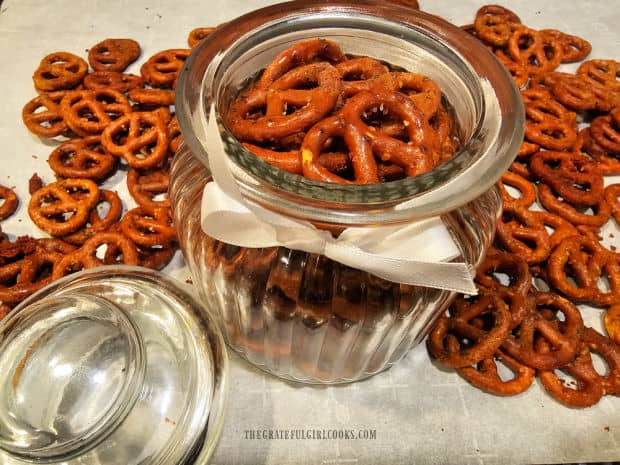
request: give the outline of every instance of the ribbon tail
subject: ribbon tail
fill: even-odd
[[[382,255],[370,254],[351,244],[339,243],[336,247],[335,243],[327,243],[325,250],[325,255],[336,261],[355,268],[361,268],[379,277],[390,281],[425,287],[436,288],[471,295],[477,295],[477,289],[473,279],[474,271],[471,265],[464,263],[442,262],[428,262],[402,258],[393,258]]]

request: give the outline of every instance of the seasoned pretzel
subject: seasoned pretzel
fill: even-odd
[[[519,175],[508,171],[504,173],[500,179],[499,184],[502,192],[502,196],[504,203],[510,203],[522,205],[525,207],[531,206],[536,200],[536,191],[533,183]],[[521,193],[520,197],[514,197],[509,193],[505,187],[507,185],[513,187]]]
[[[605,329],[610,339],[616,343],[616,344],[620,345],[620,303],[610,306],[605,313],[604,318],[604,323]]]
[[[172,49],[159,52],[148,59],[142,66],[140,70],[142,76],[145,82],[154,87],[172,88],[178,76],[178,75],[191,51],[188,49]]]
[[[592,121],[590,128],[590,134],[593,139],[601,148],[614,155],[620,155],[620,123],[615,123],[610,114],[607,116],[599,116]]]
[[[576,381],[574,389],[562,381],[555,371],[551,370],[541,370],[538,374],[541,382],[546,391],[556,399],[568,406],[581,408],[591,406],[595,404],[600,400],[604,393],[603,389],[600,382],[600,377],[592,365],[590,351],[586,343],[582,345],[574,361],[558,369],[567,373]],[[547,346],[540,344],[541,350],[548,350]]]
[[[16,210],[19,202],[17,196],[13,190],[5,186],[0,185],[0,221],[5,219],[12,215]]]
[[[102,134],[101,141],[105,149],[111,154],[123,157],[132,168],[141,169],[150,169],[158,166],[167,158],[169,140],[165,124],[159,115],[153,112],[134,112],[117,119],[107,126]]]
[[[603,199],[604,185],[603,177],[599,172],[596,164],[589,159],[577,153],[546,151],[541,151],[532,156],[529,168],[537,177],[548,185],[566,201],[576,205],[597,205]]]
[[[150,89],[136,88],[129,91],[129,98],[136,103],[150,107],[166,106],[173,105],[175,101],[175,92],[171,90],[161,89]]]
[[[174,154],[177,150],[179,145],[183,139],[178,122],[176,115],[171,118],[171,119],[167,126],[169,138],[169,152]]]
[[[527,214],[529,216],[546,228],[550,228],[554,231],[549,236],[550,246],[552,250],[563,240],[568,237],[579,234],[578,230],[568,221],[558,215],[544,211],[528,211]]]
[[[379,158],[402,167],[406,172],[408,176],[416,176],[432,169],[440,160],[439,146],[437,135],[432,127],[428,124],[424,115],[412,100],[400,92],[390,91],[377,92],[361,92],[350,98],[340,112],[348,125],[347,129],[348,137],[354,136],[354,142],[350,147],[368,140],[371,149]],[[362,119],[364,114],[373,108],[383,109],[403,123],[408,137],[407,142],[391,137],[375,127],[368,124]],[[356,160],[352,157],[357,179],[363,167],[355,168]],[[359,151],[355,147],[350,151],[356,154],[368,149],[363,147]],[[306,158],[302,146],[302,158]],[[310,133],[304,141],[305,145]]]
[[[511,75],[516,85],[520,88],[524,88],[528,83],[530,77],[526,65],[520,61],[517,61],[510,56],[505,53],[503,49],[498,49],[494,51],[496,56],[508,71]]]
[[[29,202],[28,212],[32,220],[37,226],[54,236],[63,236],[76,231],[86,223],[91,209],[99,199],[99,189],[93,181],[86,179],[67,179],[46,185],[33,194]]]
[[[119,92],[109,89],[96,90],[98,91],[83,90],[68,92],[63,98],[60,106],[62,114],[69,128],[79,135],[83,137],[100,134],[113,120],[132,111],[131,106],[125,96]]]
[[[576,114],[567,110],[563,105],[553,99],[549,91],[538,89],[529,89],[522,92],[526,115],[525,135],[528,140],[550,150],[562,151],[570,149],[576,140],[577,134]]]
[[[359,57],[357,58],[349,59],[336,64],[335,67],[338,71],[343,83],[343,88],[345,96],[350,96],[362,90],[368,90],[367,85],[367,81],[381,75],[388,73],[389,71],[388,67],[376,60],[369,57]]]
[[[479,362],[473,367],[469,367],[457,368],[457,373],[471,384],[485,391],[496,395],[505,396],[515,395],[524,392],[530,387],[534,380],[536,374],[535,370],[519,362],[505,353],[498,349],[492,357],[483,360]],[[514,377],[508,380],[504,380],[498,375],[497,364],[499,361],[513,372]]]
[[[169,181],[169,175],[167,171],[163,170],[155,170],[141,173],[134,169],[130,169],[127,175],[127,184],[130,194],[143,211],[149,214],[153,214],[156,208],[166,208],[170,207],[170,201],[167,196]],[[159,200],[155,199],[158,196],[164,196]]]
[[[581,63],[577,71],[578,75],[592,86],[592,90],[598,97],[598,104],[601,111],[608,111],[620,104],[620,82],[617,77],[620,75],[620,62],[613,60],[590,60]]]
[[[449,316],[445,314],[441,316],[428,338],[428,347],[431,354],[437,361],[445,365],[456,368],[471,366],[484,359],[492,357],[509,333],[512,320],[511,314],[503,300],[494,295],[486,295],[471,303],[458,298],[453,305],[453,313]],[[473,321],[482,317],[490,317],[494,323],[487,329],[478,327]]]
[[[547,35],[542,34],[532,29],[520,25],[514,28],[508,40],[507,47],[510,56],[516,61],[523,64],[531,76],[535,76],[547,72],[552,71],[559,66],[563,56],[562,45]]]
[[[511,252],[519,255],[523,258],[530,264],[539,263],[545,260],[549,255],[551,251],[549,236],[543,225],[536,221],[533,217],[528,214],[529,210],[523,205],[511,202],[504,204],[504,209],[502,217],[497,223],[497,237],[502,245]]]
[[[590,54],[592,48],[590,43],[586,40],[577,36],[564,33],[558,30],[550,29],[539,30],[539,33],[545,36],[549,36],[553,40],[559,43],[562,51],[561,62],[575,62],[580,61]]]
[[[52,278],[51,273],[52,268],[61,257],[58,253],[37,247],[34,251],[18,261],[13,262],[0,267],[0,302],[11,305],[18,303],[50,282]]]
[[[138,264],[141,266],[153,269],[160,270],[164,268],[172,259],[175,253],[176,249],[175,245],[172,243],[168,243],[168,244],[151,247],[145,246],[137,246],[138,258]]]
[[[43,93],[29,101],[23,108],[22,113],[22,119],[27,128],[35,134],[44,137],[54,137],[66,134],[69,129],[60,110],[60,102],[67,91],[57,91],[55,92]]]
[[[474,28],[477,36],[484,42],[497,47],[501,47],[507,44],[514,27],[521,22],[518,16],[511,11],[503,7],[496,5],[486,5],[479,9],[475,16]]]
[[[297,67],[283,75],[266,90],[259,88],[253,88],[242,93],[231,106],[227,115],[227,122],[231,130],[236,137],[245,141],[265,142],[279,139],[305,130],[332,111],[341,92],[342,84],[337,70],[329,64],[323,62]],[[289,115],[288,108],[294,109]]]
[[[82,245],[91,237],[97,233],[102,232],[106,230],[120,219],[122,212],[122,203],[118,193],[101,188],[99,200],[92,208],[85,226],[76,232],[63,237],[63,240],[74,245]]]
[[[558,215],[574,224],[600,227],[608,221],[611,215],[611,208],[604,198],[597,204],[590,207],[594,214],[590,214],[580,211],[570,204],[559,199],[555,196],[551,188],[545,184],[540,184],[538,188],[539,198],[544,207],[549,211]]]
[[[617,223],[620,225],[620,182],[615,184],[611,184],[605,188],[605,194],[604,192],[606,202],[610,205],[612,212]]]
[[[581,236],[571,236],[565,239],[555,248],[550,257],[548,263],[549,278],[554,287],[564,294],[577,301],[590,302],[594,299],[597,289],[595,280],[598,276],[594,277],[590,268],[592,260],[602,261],[598,257],[604,253],[595,240],[589,237],[580,235]],[[571,280],[566,274],[570,270]]]
[[[585,328],[583,336],[583,344],[587,346],[591,352],[598,354],[604,359],[608,367],[608,371],[606,375],[599,375],[604,395],[610,394],[616,396],[620,395],[620,347],[607,337],[605,337],[592,328]]]
[[[81,83],[88,70],[88,64],[82,58],[67,52],[55,52],[44,57],[41,61],[33,76],[35,88],[42,91],[52,91],[72,89]]]
[[[568,363],[574,358],[580,346],[584,326],[580,312],[574,304],[556,294],[541,292],[534,293],[536,310],[524,318],[520,325],[513,331],[513,335],[507,337],[502,346],[503,350],[521,362],[540,370],[552,370]],[[537,335],[545,340],[550,346],[550,350],[542,353],[536,348],[536,339]],[[560,325],[557,313],[561,313],[564,317]],[[553,320],[548,319],[549,314],[553,315]]]
[[[56,263],[53,269],[52,278],[57,279],[72,273],[85,269],[101,266],[105,264],[104,257],[110,248],[114,250],[115,264],[138,265],[138,258],[136,246],[126,237],[122,233],[107,231],[109,232],[97,232],[86,241],[80,248],[65,256]],[[105,251],[99,251],[104,247]],[[109,257],[114,254],[108,253]]]
[[[605,105],[600,103],[600,99],[594,91],[591,84],[585,81],[581,76],[572,74],[564,73],[555,72],[542,75],[542,82],[548,85],[554,97],[561,103],[567,107],[579,111],[586,111],[605,107]]]
[[[280,53],[264,70],[257,84],[257,88],[265,90],[271,86],[275,81],[288,72],[296,67],[307,65],[319,60],[335,64],[345,60],[346,58],[339,46],[334,41],[319,38],[315,38],[299,42],[291,47]]]
[[[196,46],[213,32],[215,31],[216,27],[199,27],[192,30],[188,35],[187,42],[190,48],[194,48]]]
[[[611,155],[596,143],[591,136],[590,127],[585,127],[579,132],[578,137],[573,148],[573,151],[591,157],[596,160],[598,169],[601,174],[620,174],[620,159]]]
[[[176,240],[176,231],[172,223],[169,209],[163,208],[157,208],[151,215],[139,207],[127,212],[121,221],[121,229],[124,235],[133,241],[136,245],[141,246],[152,247],[158,245],[166,245]]]
[[[141,50],[140,45],[135,41],[131,39],[112,39],[106,39],[93,46],[88,53],[88,60],[91,67],[96,71],[109,71],[122,72],[140,56]]]
[[[482,263],[478,268],[476,272],[476,281],[482,288],[491,291],[496,291],[501,294],[506,293],[512,293],[526,296],[531,288],[532,278],[526,261],[518,255],[494,250],[487,255]],[[499,280],[497,274],[506,274],[508,282],[504,283]]]
[[[100,135],[86,137],[82,139],[71,139],[57,147],[50,155],[48,159],[48,163],[57,176],[65,178],[85,178],[97,181],[104,179],[112,173],[116,165],[116,157],[106,153],[100,142]]]
[[[135,88],[140,88],[143,84],[143,79],[139,76],[131,74],[127,74],[114,71],[96,71],[86,75],[84,79],[84,85],[86,89],[91,90],[111,89],[121,93],[126,93]]]

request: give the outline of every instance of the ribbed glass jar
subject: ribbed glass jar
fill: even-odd
[[[220,322],[228,344],[251,363],[285,379],[314,383],[335,383],[359,380],[388,368],[424,338],[437,316],[445,309],[454,294],[447,291],[390,282],[318,255],[279,247],[256,249],[242,248],[214,240],[201,230],[201,191],[211,179],[204,142],[210,106],[223,113],[243,84],[281,51],[303,38],[320,37],[335,40],[346,53],[371,56],[428,76],[438,82],[456,117],[463,148],[449,161],[424,175],[383,184],[346,186],[313,181],[278,170],[248,153],[221,124],[220,131],[240,190],[247,199],[273,211],[335,230],[360,226],[402,224],[437,214],[442,218],[462,254],[459,260],[478,266],[491,242],[497,218],[501,210],[501,199],[494,184],[515,156],[523,134],[523,111],[518,93],[505,69],[483,47],[456,28],[435,17],[390,4],[306,1],[268,7],[234,20],[205,41],[190,58],[177,86],[177,113],[184,140],[172,164],[170,194],[182,248],[202,298]]]

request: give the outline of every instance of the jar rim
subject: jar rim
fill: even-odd
[[[369,221],[359,215],[360,210],[380,211],[382,223],[390,223],[439,214],[459,207],[478,197],[493,185],[514,159],[524,134],[524,112],[519,92],[507,71],[483,45],[463,31],[440,18],[396,4],[376,5],[371,2],[329,1],[314,0],[289,2],[260,9],[236,19],[218,29],[193,51],[179,79],[176,104],[180,128],[186,143],[194,154],[208,167],[208,156],[201,131],[206,131],[211,103],[219,107],[221,96],[217,83],[230,56],[270,37],[301,30],[311,31],[321,26],[358,28],[368,24],[382,33],[404,36],[405,40],[422,42],[421,46],[429,48],[465,75],[477,108],[475,127],[454,157],[424,174],[386,183],[362,185],[343,185],[316,181],[285,172],[264,162],[245,149],[226,128],[218,112],[218,122],[225,150],[232,161],[230,165],[244,197],[267,207],[275,203],[280,212],[295,217],[309,219],[318,223],[361,224]]]

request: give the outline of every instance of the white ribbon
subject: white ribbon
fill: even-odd
[[[390,281],[460,292],[467,294],[477,294],[472,267],[465,263],[450,263],[460,252],[439,216],[395,226],[358,227],[345,229],[336,239],[327,231],[318,229],[309,222],[299,221],[274,212],[249,201],[243,197],[232,174],[217,125],[214,107],[212,104],[205,139],[213,181],[205,186],[202,200],[201,223],[204,232],[215,239],[238,246],[256,248],[279,246],[323,255],[343,264],[363,270]]]

